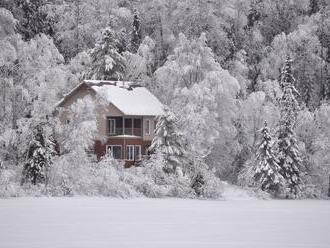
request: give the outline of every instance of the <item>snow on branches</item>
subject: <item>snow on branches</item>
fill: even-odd
[[[111,28],[108,27],[104,29],[103,28],[101,37],[96,44],[94,48],[90,51],[91,61],[91,68],[88,74],[91,79],[106,80],[117,80],[122,79],[125,68],[125,59],[119,51],[120,49],[120,40],[118,36]]]
[[[277,159],[273,151],[272,147],[273,143],[272,138],[270,134],[269,129],[267,126],[267,122],[265,120],[264,125],[261,131],[262,136],[256,155],[256,162],[254,174],[254,178],[260,185],[262,190],[270,192],[276,194],[280,191],[284,183],[284,179],[279,172],[281,168],[280,167]]]
[[[168,108],[164,108],[164,114],[158,118],[156,127],[155,136],[149,149],[152,153],[158,151],[163,155],[166,162],[164,170],[168,172],[175,172],[177,167],[181,166],[184,155],[184,150],[183,137],[178,131],[177,123],[177,119],[174,115]]]
[[[296,121],[299,108],[298,104],[294,95],[297,92],[293,84],[294,80],[291,69],[292,60],[288,57],[285,62],[284,70],[282,71],[281,84],[283,87],[283,95],[280,101],[281,116],[279,125],[278,148],[278,154],[279,164],[281,168],[280,172],[285,179],[290,194],[296,197],[299,192],[299,185],[301,184],[300,171],[302,161],[300,153],[297,146],[297,141],[296,136],[294,132],[294,128]]]

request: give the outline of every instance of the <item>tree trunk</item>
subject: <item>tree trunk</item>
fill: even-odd
[[[14,91],[12,102],[11,101],[12,107],[12,129],[17,129],[17,102],[16,104],[17,98],[17,91],[15,88]]]
[[[330,197],[330,173],[329,175],[329,182],[328,193],[328,197]]]
[[[76,0],[75,3],[75,9],[76,7],[75,15],[76,15],[75,17],[76,21],[75,25],[76,25],[75,29],[76,29],[75,37],[76,43],[76,54],[78,54],[80,50],[80,32],[79,27],[81,11],[80,10],[80,0]]]

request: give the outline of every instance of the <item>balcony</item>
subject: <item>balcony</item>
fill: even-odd
[[[107,120],[107,134],[110,136],[128,135],[137,136],[142,136],[142,118],[138,117],[108,117]]]

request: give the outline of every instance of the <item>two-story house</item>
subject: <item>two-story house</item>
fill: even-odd
[[[91,96],[93,100],[100,98],[104,100],[102,105],[97,102],[96,108],[97,132],[94,147],[94,151],[98,158],[102,156],[107,152],[111,152],[115,159],[125,160],[125,166],[130,166],[141,159],[142,156],[147,153],[147,149],[151,144],[154,134],[156,123],[156,117],[163,113],[163,106],[155,96],[147,89],[131,82],[115,81],[107,81],[85,80],[70,92],[59,102],[58,107],[66,109],[78,99],[84,98],[86,96]],[[69,122],[65,114],[61,114],[60,118],[63,123]]]

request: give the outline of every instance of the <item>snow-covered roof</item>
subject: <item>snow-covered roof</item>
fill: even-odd
[[[157,98],[147,89],[136,84],[132,82],[116,81],[108,81],[88,80],[83,81],[90,86],[95,92],[109,102],[116,106],[120,111],[126,115],[154,116],[163,115],[163,106]]]

